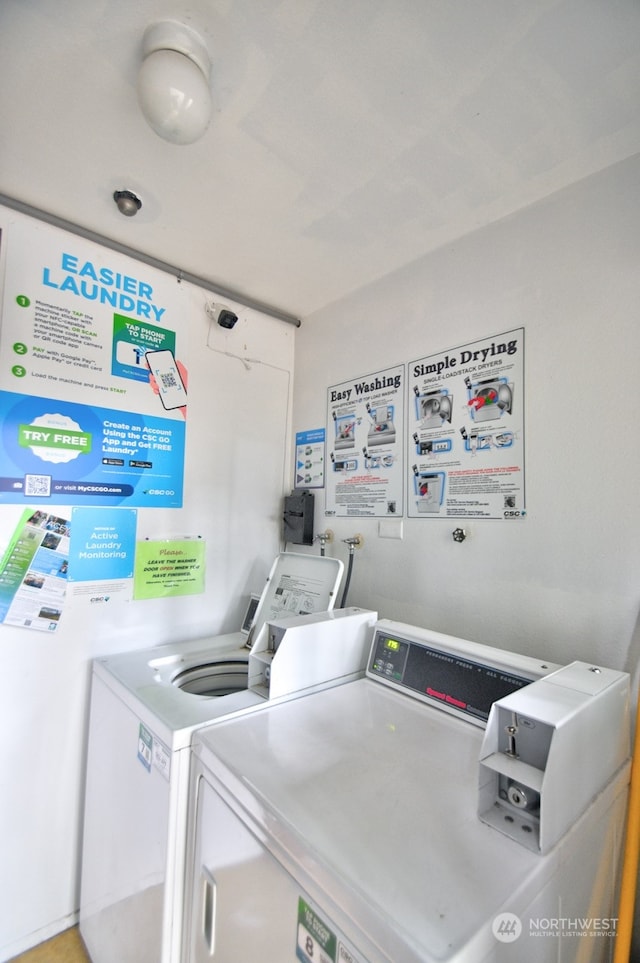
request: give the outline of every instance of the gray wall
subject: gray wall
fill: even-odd
[[[338,539],[361,531],[366,541],[356,553],[350,603],[376,607],[382,615],[561,661],[576,659],[598,660],[615,667],[635,670],[640,640],[635,634],[640,588],[639,501],[637,495],[640,454],[636,416],[639,348],[640,158],[634,158],[432,254],[337,303],[303,324],[296,341],[294,430],[301,430],[325,424],[326,386],[520,326],[525,328],[525,374],[527,519],[521,522],[470,520],[471,537],[461,545],[453,542],[454,521],[437,518],[404,519],[404,539],[399,541],[378,538],[376,519],[323,518],[323,497],[317,498],[317,528],[330,527],[338,536],[333,551],[345,552]]]

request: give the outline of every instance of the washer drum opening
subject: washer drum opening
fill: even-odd
[[[183,691],[191,694],[210,698],[223,696],[246,690],[248,683],[248,657],[246,660],[222,661],[215,661],[192,666],[178,673],[172,678],[172,683]]]

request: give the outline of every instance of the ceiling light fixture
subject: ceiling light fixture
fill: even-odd
[[[173,21],[164,21],[149,26],[145,32],[142,43],[143,58],[138,77],[138,99],[143,113],[150,126],[162,138],[174,144],[183,145],[193,143],[203,135],[210,121],[212,106],[210,83],[211,62],[205,44],[199,35],[189,27]]]

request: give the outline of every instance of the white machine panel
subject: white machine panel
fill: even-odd
[[[435,633],[383,621],[376,625],[367,678],[277,704],[267,704],[248,715],[199,730],[194,739],[190,789],[184,963],[228,963],[258,959],[263,963],[433,963],[602,963],[610,959],[611,941],[572,931],[570,940],[539,931],[550,920],[614,920],[620,850],[623,834],[630,763],[624,750],[596,793],[544,855],[521,845],[478,818],[477,772],[485,733],[477,711],[486,701],[468,680],[474,676],[492,694],[497,676],[516,684],[499,701],[525,699],[541,682],[522,683],[523,662],[509,653],[441,636],[445,676],[438,676]],[[401,647],[390,646],[389,667],[379,668],[387,641],[417,645],[422,637],[433,675],[418,682],[420,655],[403,660]],[[562,703],[564,685],[548,682]],[[596,696],[574,685],[578,700]],[[612,728],[625,728],[625,714],[620,712]],[[568,771],[564,788],[570,791]]]
[[[543,679],[496,702],[492,707],[480,759],[479,815],[485,822],[536,852],[547,852],[570,827],[628,760],[630,753],[629,676],[625,673],[580,662],[574,662]]]
[[[479,726],[485,726],[492,705],[496,700],[547,675],[560,667],[556,664],[399,622],[382,619],[378,621],[367,667],[367,676]]]
[[[270,621],[264,625],[252,648],[249,660],[249,690],[272,700],[295,693],[301,693],[330,679],[336,682],[356,677],[356,673],[361,674],[371,645],[372,630],[376,615],[371,611],[351,607],[330,612]]]

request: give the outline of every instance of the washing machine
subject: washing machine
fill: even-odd
[[[188,863],[184,963],[235,963],[242,959],[266,963],[540,963],[608,960],[612,951],[617,877],[629,777],[629,679],[624,673],[579,663],[558,666],[382,619],[376,626],[365,678],[294,701],[271,706],[195,734],[188,827]]]
[[[324,662],[318,654],[320,643],[313,637],[303,669],[288,634],[275,664],[274,689],[264,686],[265,667],[272,626],[286,625],[299,634],[328,623],[335,636],[343,625],[350,625],[349,643],[371,627],[377,616],[359,609],[333,609],[344,566],[340,559],[284,552],[276,558],[257,604],[251,628],[221,636],[163,645],[94,660],[93,666],[88,747],[81,878],[80,931],[93,963],[174,963],[179,960],[180,926],[183,895],[185,824],[190,742],[197,728],[231,714],[245,712],[273,696],[281,698],[329,679],[343,681],[364,673],[370,639],[338,649],[321,645],[330,654]],[[261,683],[247,688],[252,650],[260,650]]]

